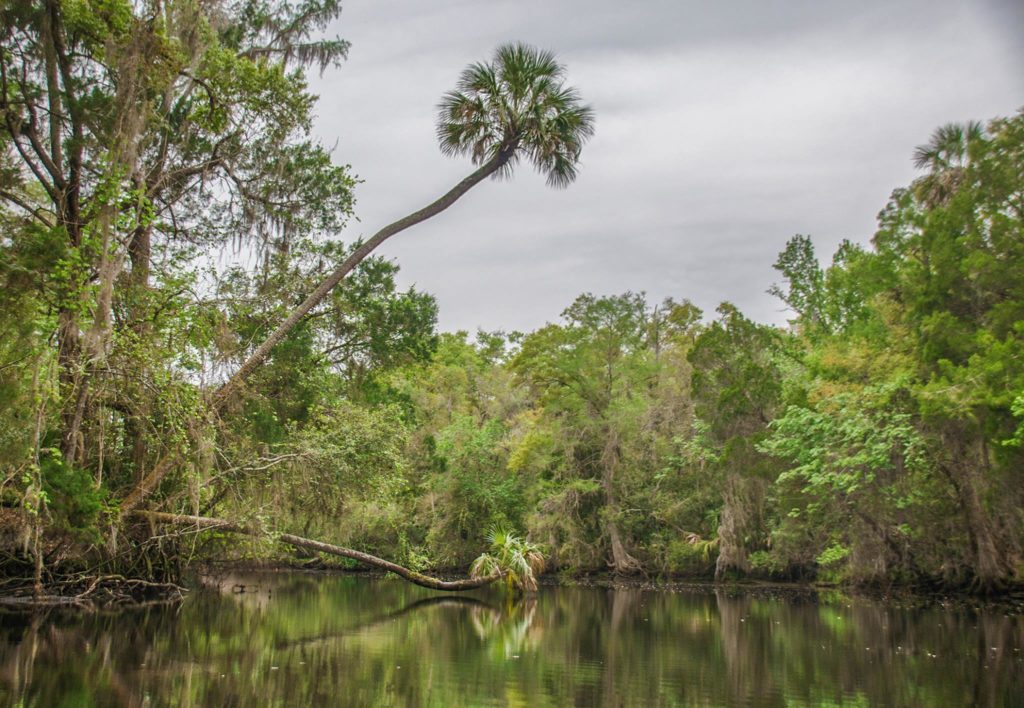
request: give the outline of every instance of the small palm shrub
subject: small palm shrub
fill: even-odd
[[[487,534],[490,551],[479,556],[471,565],[470,571],[471,577],[478,578],[500,575],[509,591],[533,592],[537,590],[536,576],[543,572],[545,565],[544,556],[539,546],[524,539],[509,531],[493,528]]]

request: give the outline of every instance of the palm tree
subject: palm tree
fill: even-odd
[[[982,124],[976,121],[969,121],[964,124],[950,123],[940,127],[935,131],[927,144],[918,146],[914,151],[913,160],[915,167],[929,172],[915,182],[914,191],[919,200],[929,207],[944,206],[953,195],[962,180],[964,171],[971,159],[974,145],[983,138],[984,132]]]
[[[437,132],[442,152],[450,156],[468,155],[478,168],[436,201],[383,228],[362,244],[319,285],[258,347],[215,394],[212,401],[213,412],[219,412],[237,387],[265,361],[271,350],[363,260],[388,238],[447,209],[478,183],[489,177],[508,177],[517,163],[525,157],[546,177],[549,185],[563,188],[575,180],[581,148],[594,132],[593,109],[583,104],[576,89],[564,85],[565,70],[552,54],[521,43],[499,46],[491,62],[471,65],[460,76],[455,90],[445,95],[439,105]],[[121,502],[121,515],[134,511],[178,461],[173,453],[160,461]]]
[[[498,48],[491,63],[475,64],[463,71],[455,90],[446,94],[439,105],[438,138],[442,152],[448,155],[469,155],[474,164],[481,165],[487,176],[508,177],[521,158],[527,157],[552,187],[567,187],[576,177],[576,167],[583,144],[593,133],[593,112],[588,106],[582,105],[577,90],[563,85],[564,69],[550,52],[538,50],[525,44],[508,44]]]
[[[479,556],[473,563],[470,570],[471,578],[480,579],[503,577],[509,591],[535,592],[537,588],[536,575],[543,572],[545,565],[544,556],[539,546],[519,537],[513,533],[497,528],[492,528],[487,535],[490,551]]]
[[[565,69],[551,53],[522,44],[509,44],[497,48],[492,62],[472,65],[462,72],[455,91],[447,93],[439,105],[437,133],[442,152],[448,155],[469,155],[478,168],[436,201],[383,228],[361,246],[308,296],[254,352],[218,391],[215,400],[218,405],[266,358],[272,348],[353,269],[388,238],[447,209],[474,186],[488,177],[508,177],[517,163],[525,157],[546,177],[549,185],[563,188],[575,180],[581,148],[593,133],[593,113],[591,107],[582,104],[577,91],[563,84]]]

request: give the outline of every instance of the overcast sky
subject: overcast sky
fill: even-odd
[[[596,135],[584,149],[579,179],[566,190],[552,190],[524,164],[511,182],[485,182],[443,214],[391,239],[380,252],[401,265],[401,282],[437,295],[442,329],[532,330],[557,316],[579,294],[645,291],[651,300],[688,298],[710,313],[723,300],[732,301],[755,320],[783,324],[788,314],[765,291],[779,276],[770,266],[793,233],[809,234],[826,260],[843,237],[866,243],[890,191],[912,180],[911,151],[942,123],[1009,115],[1024,106],[1024,0],[809,1],[583,0],[348,0],[334,32],[353,43],[348,62],[311,81],[320,98],[316,133],[365,181],[356,189],[358,218],[341,238],[367,237],[380,227],[436,198],[472,169],[467,160],[442,157],[434,137],[435,104],[469,62],[484,60],[504,41],[525,41],[556,52],[570,79],[596,111]]]

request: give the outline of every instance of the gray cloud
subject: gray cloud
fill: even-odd
[[[486,183],[438,218],[394,238],[381,251],[402,265],[402,281],[438,295],[443,328],[531,329],[556,316],[578,293],[644,290],[654,299],[688,297],[708,311],[728,299],[759,320],[781,324],[786,315],[765,291],[777,278],[770,266],[790,235],[811,233],[824,259],[843,237],[866,242],[890,190],[913,179],[909,153],[943,122],[1012,114],[1024,101],[1024,13],[1017,2],[802,2],[536,1],[500,2],[351,0],[336,31],[354,43],[349,62],[312,83],[321,99],[317,132],[366,181],[357,189],[359,219],[341,239],[364,235],[434,198],[466,173],[470,165],[440,156],[433,135],[434,104],[467,63],[486,58],[499,42],[520,39],[554,49],[569,68],[570,80],[598,112],[597,134],[585,150],[579,182],[564,191],[551,191],[525,166],[511,183]]]

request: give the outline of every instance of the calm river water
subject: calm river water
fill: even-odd
[[[867,600],[777,599],[705,589],[678,592],[572,587],[542,587],[538,596],[513,605],[496,593],[457,597],[436,595],[393,578],[259,572],[224,578],[218,588],[196,591],[182,605],[108,614],[71,614],[32,618],[0,614],[0,706],[374,706],[571,705],[604,706],[751,705],[1024,706],[1024,618],[993,611],[894,608]]]

